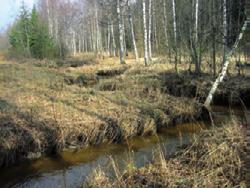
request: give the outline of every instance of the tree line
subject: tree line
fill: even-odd
[[[245,18],[244,10],[245,0],[133,0],[76,0],[72,1],[66,0],[38,0],[37,9],[34,7],[30,14],[23,5],[19,17],[12,27],[10,37],[10,44],[16,53],[37,58],[52,57],[56,56],[63,58],[68,54],[75,54],[79,52],[92,52],[109,56],[120,56],[120,63],[126,63],[126,56],[128,52],[133,52],[136,60],[143,56],[146,65],[155,57],[162,55],[167,56],[172,63],[175,63],[176,72],[178,72],[178,64],[184,61],[195,65],[195,72],[200,74],[202,65],[207,61],[212,68],[215,75],[216,73],[216,63],[219,56],[224,57],[236,39]]]
[[[47,27],[47,23],[41,19],[37,10],[34,6],[32,10],[33,11],[29,12],[23,3],[21,7],[20,13],[19,17],[13,25],[10,32],[9,38],[9,42],[11,46],[11,53],[16,56],[27,57],[39,58],[39,59],[56,57],[57,53],[57,48],[56,44],[53,39],[49,34]]]

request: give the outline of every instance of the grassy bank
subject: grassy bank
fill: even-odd
[[[162,127],[167,127],[175,124],[200,118],[202,114],[202,106],[195,98],[177,97],[166,91],[162,86],[162,73],[173,73],[174,65],[170,64],[153,64],[147,67],[142,64],[127,60],[127,65],[119,65],[116,59],[96,60],[90,55],[83,59],[77,58],[63,62],[28,60],[20,62],[1,61],[0,66],[0,166],[11,164],[20,160],[37,158],[43,154],[54,153],[67,148],[78,148],[108,142],[121,142],[133,137],[154,134]]]
[[[122,188],[135,187],[246,187],[243,170],[243,154],[246,147],[244,140],[243,130],[241,125],[237,121],[233,120],[220,127],[215,127],[209,130],[205,130],[194,137],[192,143],[179,152],[167,159],[166,159],[163,151],[157,149],[155,160],[151,163],[142,168],[138,169],[134,167],[132,161],[128,164],[128,168],[124,171],[120,171],[113,160],[111,160],[115,173],[115,177],[109,177],[103,169],[96,169],[90,177],[87,183],[82,187],[118,187]]]

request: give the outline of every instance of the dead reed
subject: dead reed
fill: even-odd
[[[244,142],[243,129],[237,120],[233,120],[220,127],[215,127],[211,129],[202,131],[202,132],[194,137],[192,143],[166,160],[164,153],[161,149],[157,149],[154,162],[140,169],[130,168],[122,172],[114,165],[116,177],[110,177],[101,169],[96,169],[90,177],[89,180],[83,187],[118,187],[122,188],[147,187],[223,187],[246,187],[242,160],[244,156],[244,151],[246,147],[246,143]]]

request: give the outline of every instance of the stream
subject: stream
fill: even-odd
[[[126,165],[128,160],[132,158],[137,167],[142,167],[148,162],[152,161],[155,149],[161,146],[168,156],[177,151],[180,146],[189,142],[193,134],[197,133],[203,129],[207,129],[211,126],[205,122],[197,122],[195,123],[191,123],[181,124],[173,127],[162,129],[159,134],[154,136],[138,137],[130,140],[123,144],[103,144],[97,147],[90,147],[79,150],[70,150],[64,151],[55,156],[46,156],[36,160],[6,168],[0,169],[0,187],[3,188],[13,187],[18,188],[73,188],[81,186],[82,184],[90,174],[94,168],[99,167],[109,169],[108,172],[112,174],[112,167],[110,163],[111,156],[117,163],[120,169],[123,169]],[[241,118],[243,117],[241,110],[238,109],[234,110],[223,107],[214,107],[213,111],[215,112],[214,121],[216,123],[221,123],[229,118],[230,114],[233,114]]]

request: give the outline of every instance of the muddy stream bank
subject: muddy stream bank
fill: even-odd
[[[130,140],[126,143],[122,144],[103,144],[97,147],[90,147],[80,150],[70,150],[64,151],[56,155],[43,157],[33,161],[23,163],[19,165],[1,169],[0,172],[0,187],[42,187],[52,188],[57,187],[80,187],[82,184],[90,174],[93,169],[99,166],[106,167],[111,174],[112,172],[110,162],[110,157],[112,157],[122,169],[127,164],[126,161],[132,157],[137,167],[143,166],[148,162],[152,160],[154,151],[159,145],[166,151],[167,155],[170,155],[177,151],[181,145],[189,143],[190,138],[193,134],[198,132],[203,129],[207,129],[211,126],[209,122],[198,121],[200,122],[192,123],[180,124],[173,127],[162,129],[157,136],[138,137]],[[230,108],[218,106],[213,107],[214,116],[213,118],[215,123],[221,123],[229,119],[231,115],[235,115],[244,121],[244,117],[241,109]]]

